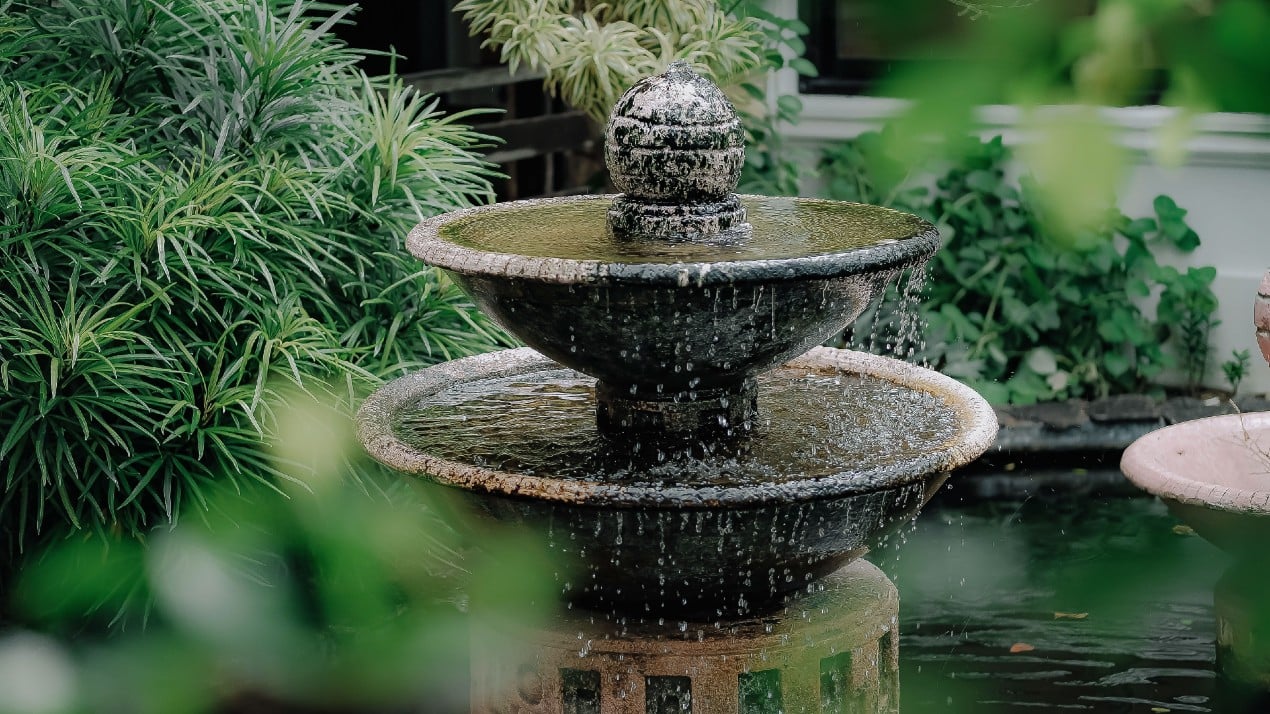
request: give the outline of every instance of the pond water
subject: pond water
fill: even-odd
[[[1231,707],[1215,674],[1213,587],[1229,563],[1221,553],[1182,526],[1153,498],[1050,494],[1043,497],[963,501],[975,476],[955,476],[912,526],[873,551],[852,577],[828,578],[821,594],[810,596],[780,616],[728,623],[654,623],[570,612],[555,632],[533,634],[524,644],[537,651],[513,667],[523,694],[526,672],[547,697],[522,711],[561,711],[596,714],[612,711],[777,714],[837,712],[969,713],[1042,712],[1265,712],[1257,706]],[[899,594],[899,658],[894,660],[894,590]],[[673,678],[675,696],[652,697]],[[762,696],[753,695],[754,682],[764,682]]]
[[[1072,495],[955,505],[959,478],[953,477],[940,504],[931,504],[900,547],[870,556],[890,576],[900,592],[900,670],[903,712],[1217,712],[1215,704],[1213,587],[1227,564],[1224,555],[1177,523],[1160,502],[1150,498],[1096,498]]]

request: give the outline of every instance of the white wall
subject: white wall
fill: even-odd
[[[1152,200],[1159,194],[1168,194],[1189,211],[1187,220],[1201,237],[1202,244],[1192,255],[1176,255],[1161,259],[1180,267],[1211,265],[1219,270],[1214,290],[1220,302],[1218,318],[1222,321],[1211,336],[1214,349],[1206,383],[1218,387],[1227,386],[1219,365],[1236,349],[1249,349],[1253,357],[1251,373],[1241,387],[1241,393],[1270,392],[1270,369],[1259,363],[1250,311],[1259,281],[1270,263],[1270,137],[1270,116],[1243,114],[1210,114],[1199,117],[1195,135],[1189,140],[1186,164],[1177,168],[1163,168],[1152,157],[1157,131],[1171,111],[1160,107],[1133,107],[1105,110],[1106,120],[1120,129],[1119,138],[1136,160],[1123,189],[1120,206],[1129,216],[1152,215]],[[799,124],[783,128],[790,147],[813,152],[826,144],[876,129],[905,106],[902,102],[890,99],[803,95],[804,113]],[[983,106],[978,116],[983,136],[1002,135],[1007,144],[1017,145],[1028,138],[1018,127],[1020,112],[1011,106]],[[797,80],[789,71],[772,78],[771,95],[797,93]],[[776,10],[789,11],[784,0],[772,3]]]
[[[1270,392],[1270,369],[1261,360],[1252,323],[1252,308],[1257,287],[1270,262],[1270,163],[1257,166],[1238,165],[1233,161],[1225,165],[1194,163],[1175,169],[1167,169],[1150,162],[1140,163],[1132,173],[1123,193],[1122,208],[1128,215],[1150,215],[1152,199],[1161,193],[1173,196],[1180,206],[1189,210],[1187,220],[1200,236],[1202,243],[1190,256],[1175,256],[1170,262],[1176,265],[1213,265],[1219,270],[1213,289],[1219,301],[1218,317],[1221,321],[1210,338],[1214,348],[1207,383],[1226,386],[1219,366],[1236,349],[1248,349],[1252,356],[1251,373],[1241,386],[1241,393]],[[1270,145],[1269,135],[1261,140]]]

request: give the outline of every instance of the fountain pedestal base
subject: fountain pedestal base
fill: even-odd
[[[636,620],[571,610],[548,630],[491,633],[473,632],[473,713],[518,712],[525,714],[644,714],[650,713],[739,714],[846,712],[898,712],[898,594],[893,584],[874,565],[859,559],[824,579],[818,591],[794,602],[781,614],[729,622],[694,623],[663,619]]]

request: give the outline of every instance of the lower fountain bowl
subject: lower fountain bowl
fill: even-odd
[[[975,459],[994,442],[996,414],[977,393],[947,377],[900,361],[851,351],[817,348],[758,379],[759,428],[739,444],[698,446],[706,454],[629,453],[640,444],[614,444],[594,432],[594,380],[562,367],[528,348],[467,358],[429,368],[388,383],[369,398],[358,414],[359,437],[370,454],[390,468],[451,486],[475,511],[503,522],[522,523],[544,531],[552,549],[575,566],[560,578],[563,596],[586,608],[698,618],[730,617],[769,610],[813,587],[816,580],[850,562],[910,521],[953,469]],[[535,405],[524,422],[517,422],[512,412],[525,403]]]
[[[743,508],[693,507],[598,508],[551,501],[466,492],[473,508],[498,520],[546,528],[551,549],[578,566],[562,583],[564,598],[589,610],[710,620],[776,611],[794,596],[814,592],[821,578],[845,566],[911,522],[948,475],[939,472],[893,488],[820,500],[770,502]]]

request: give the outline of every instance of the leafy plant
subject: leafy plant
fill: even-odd
[[[460,711],[468,701],[466,651],[473,628],[505,634],[511,625],[534,626],[551,609],[556,589],[550,575],[560,569],[533,535],[454,517],[438,518],[437,495],[421,482],[393,476],[372,482],[380,490],[369,493],[343,477],[342,464],[355,457],[351,420],[342,409],[291,392],[276,412],[281,439],[267,458],[289,478],[278,485],[285,497],[259,482],[236,486],[226,479],[206,487],[207,508],[187,502],[188,518],[153,534],[145,543],[117,535],[87,535],[58,543],[29,565],[9,588],[5,625],[0,634],[0,710],[7,712],[92,712],[405,711],[427,702],[431,711]],[[516,639],[502,638],[507,657],[518,657]]]
[[[1216,274],[1213,268],[1190,268],[1184,272],[1158,263],[1156,253],[1164,247],[1189,253],[1200,241],[1184,220],[1186,211],[1165,195],[1155,199],[1153,217],[1133,219],[1111,209],[1096,230],[1058,236],[1048,233],[1031,181],[1024,177],[1017,185],[1006,178],[1008,151],[999,138],[984,142],[972,138],[957,152],[967,158],[950,167],[929,187],[912,182],[907,170],[886,154],[884,136],[867,134],[827,151],[821,166],[832,198],[886,204],[921,214],[937,225],[946,243],[933,262],[921,314],[929,326],[919,355],[940,370],[967,381],[994,402],[1030,403],[1040,400],[1095,397],[1153,389],[1153,379],[1168,367],[1179,367],[1193,385],[1203,375],[1216,302],[1210,288]],[[1143,306],[1152,298],[1158,299],[1154,320]]]
[[[714,0],[627,0],[599,3],[588,0],[462,0],[456,6],[474,34],[488,35],[483,45],[497,50],[513,72],[522,65],[544,72],[546,88],[602,125],[620,94],[640,79],[663,71],[674,60],[685,60],[723,87],[737,107],[747,131],[747,156],[741,183],[744,191],[791,196],[797,193],[798,160],[785,152],[777,123],[796,122],[803,105],[795,95],[782,95],[769,107],[766,86],[767,73],[787,67],[807,76],[816,73],[815,67],[801,56],[806,52],[802,39],[810,29],[798,19],[781,17],[765,9],[761,0],[736,0],[724,5]]]
[[[753,20],[763,39],[764,76],[759,79],[742,82],[739,86],[752,102],[741,102],[741,111],[747,134],[746,158],[738,191],[768,195],[798,195],[801,167],[805,158],[789,148],[782,138],[781,124],[797,124],[803,109],[802,100],[795,94],[781,95],[769,103],[765,81],[769,73],[788,68],[803,76],[816,76],[817,68],[804,57],[806,49],[803,39],[811,29],[799,19],[782,17],[765,9],[761,0],[739,0],[733,4],[733,12]],[[776,110],[770,112],[769,104]]]
[[[522,64],[545,73],[547,89],[602,124],[619,96],[638,79],[663,71],[674,60],[685,60],[721,84],[730,84],[762,65],[761,40],[753,21],[727,13],[713,0],[627,0],[602,4],[588,0],[463,0],[454,7],[468,23],[473,34],[488,34],[483,45],[497,50],[513,72]]]
[[[1174,166],[1185,159],[1189,136],[1202,112],[1270,112],[1270,95],[1264,91],[1270,71],[1261,37],[1270,31],[1270,6],[1256,0],[1228,0],[1221,2],[1154,2],[1147,0],[1102,0],[1096,3],[950,1],[966,19],[955,28],[947,27],[947,0],[894,0],[861,3],[871,39],[881,38],[887,54],[900,60],[883,68],[870,93],[907,100],[892,122],[887,148],[907,165],[940,159],[958,161],[955,142],[930,140],[963,135],[975,129],[978,107],[1005,103],[1019,107],[1019,128],[1031,138],[1018,157],[1035,178],[1034,199],[1052,206],[1046,217],[1059,220],[1047,232],[1097,232],[1129,161],[1108,114],[1098,107],[1148,103],[1169,106],[1154,140],[1153,154],[1160,163]],[[813,13],[816,3],[803,3],[803,13]],[[1042,109],[1063,106],[1060,112]]]
[[[1220,365],[1224,375],[1231,386],[1232,395],[1237,394],[1241,381],[1247,376],[1251,360],[1251,352],[1247,349],[1242,350],[1232,350],[1231,358]]]
[[[275,486],[287,477],[263,456],[275,432],[277,385],[339,395],[346,408],[363,386],[418,365],[493,347],[506,341],[444,277],[415,263],[403,250],[403,234],[421,217],[492,198],[489,168],[475,151],[487,140],[437,110],[436,102],[390,80],[372,81],[354,67],[359,55],[328,33],[349,11],[304,0],[177,0],[87,0],[70,4],[13,0],[0,16],[0,268],[8,285],[0,299],[0,515],[9,548],[67,527],[130,535],[176,518],[188,502],[206,509],[213,484]]]

